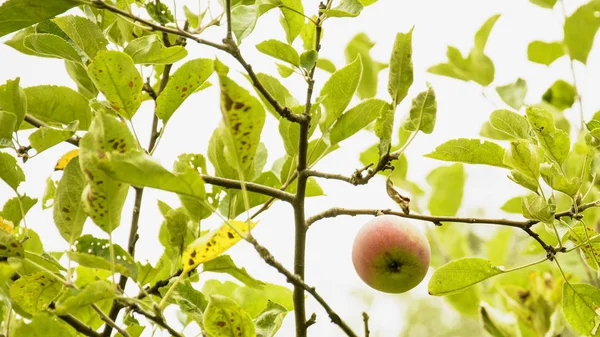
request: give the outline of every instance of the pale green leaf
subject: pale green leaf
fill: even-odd
[[[12,134],[18,129],[16,125],[17,121],[17,116],[13,113],[6,111],[0,110],[0,139],[5,139],[12,142]]]
[[[249,6],[242,5],[234,7],[231,11],[232,25],[232,31],[237,39],[239,44],[241,44],[243,39],[250,35],[254,28],[256,24],[257,20],[260,15],[256,10],[255,6]]]
[[[4,152],[0,152],[0,178],[14,190],[16,191],[20,184],[25,181],[25,177],[24,173],[18,164],[16,159],[8,153]]]
[[[78,289],[63,300],[57,301],[55,309],[58,315],[63,315],[69,313],[74,313],[78,310],[89,305],[91,305],[103,300],[108,300],[118,296],[115,288],[112,284],[105,280],[99,280],[86,285],[82,290]]]
[[[600,11],[600,0],[592,0],[580,7],[570,16],[565,20],[564,27],[564,41],[568,49],[571,59],[580,61],[585,64],[593,44],[594,38],[600,26],[600,16],[596,14]]]
[[[39,272],[32,274],[23,276],[13,283],[9,289],[11,300],[18,304],[21,309],[30,314],[35,315],[42,311],[47,310],[50,304],[59,294],[62,287],[62,283],[58,281],[55,277],[46,272]]]
[[[261,52],[265,54],[275,58],[289,63],[295,66],[300,66],[300,57],[297,51],[290,45],[274,39],[270,39],[262,42],[256,45],[256,48]]]
[[[53,206],[56,195],[56,182],[50,177],[49,176],[46,180],[46,185],[43,196],[42,197],[42,203],[41,205],[43,210],[45,210]]]
[[[445,63],[432,66],[427,71],[434,74],[450,77],[465,81],[473,81],[483,86],[487,86],[493,82],[495,73],[494,65],[490,58],[478,49],[474,48],[471,50],[467,58],[464,58],[461,53],[457,48],[449,46],[447,52],[448,63]]]
[[[23,45],[33,51],[39,56],[54,58],[61,58],[70,61],[81,62],[81,58],[78,53],[73,47],[73,46],[59,36],[51,34],[33,34],[26,37],[23,42]]]
[[[432,87],[428,85],[428,89],[420,93],[413,99],[409,115],[402,126],[405,130],[414,132],[421,131],[427,134],[431,134],[435,126],[437,107],[435,93]]]
[[[0,86],[0,110],[12,113],[16,116],[15,124],[15,128],[18,128],[21,124],[27,112],[27,99],[24,90],[19,86],[20,78],[17,78],[13,80],[9,80],[4,84]]]
[[[560,191],[574,198],[581,186],[581,181],[579,177],[575,177],[567,178],[560,168],[555,163],[551,164],[547,163],[543,163],[540,167],[540,172],[543,179],[547,184],[555,190]]]
[[[542,97],[543,101],[544,101],[562,111],[569,108],[573,106],[577,93],[575,87],[569,83],[563,80],[556,80],[551,87],[547,89],[547,90]]]
[[[48,314],[38,314],[32,318],[30,323],[26,324],[23,320],[16,321],[14,325],[14,329],[11,329],[11,337],[72,337],[76,336],[76,331],[70,326],[60,319]]]
[[[240,281],[248,286],[252,287],[259,288],[264,284],[264,282],[257,280],[248,274],[245,268],[236,266],[234,262],[229,255],[221,255],[209,261],[205,262],[202,266],[204,272],[226,273],[234,277]]]
[[[544,152],[542,148],[526,141],[512,141],[509,149],[504,153],[503,163],[508,166],[515,169],[528,177],[532,178],[535,182],[539,176],[539,168],[544,159]]]
[[[142,78],[130,56],[122,52],[116,51],[100,51],[88,67],[88,74],[93,82],[109,101],[113,109],[127,119],[131,119],[137,111],[141,104],[141,91],[143,84]]]
[[[9,0],[0,5],[0,37],[10,33],[53,17],[81,4],[81,1],[73,0],[56,0],[39,2],[39,0]]]
[[[526,140],[531,139],[530,132],[531,128],[527,120],[524,116],[508,110],[500,109],[501,110],[496,110],[491,113],[489,122],[492,127],[497,130],[508,136],[507,139],[521,139]]]
[[[331,61],[327,59],[321,58],[319,58],[316,63],[317,67],[330,73],[334,73],[336,71],[336,67],[334,63]]]
[[[203,321],[204,329],[211,335],[222,337],[252,337],[256,336],[254,323],[252,321],[251,317],[232,300],[223,296],[217,295],[211,295],[209,301],[208,307],[204,313]]]
[[[430,295],[437,296],[442,296],[451,294],[467,288],[489,278],[503,273],[503,270],[493,265],[487,260],[479,258],[463,258],[446,264],[436,270],[433,275],[428,285],[428,291]]]
[[[389,109],[387,102],[375,98],[370,99],[366,99],[340,116],[331,128],[330,138],[331,144],[336,144],[343,140],[348,138],[364,128],[370,124],[381,115],[381,109]]]
[[[172,64],[186,57],[188,53],[184,46],[177,46],[165,47],[157,35],[151,34],[136,39],[130,42],[124,50],[124,52],[130,56],[135,64]]]
[[[278,63],[276,64],[279,75],[283,78],[287,78],[293,74],[294,73],[294,69],[283,64],[280,64]]]
[[[511,170],[511,174],[507,177],[514,182],[530,190],[535,193],[538,193],[539,185],[539,183],[537,179],[521,172],[515,169]]]
[[[474,139],[458,138],[460,139],[451,140],[438,146],[432,153],[424,155],[426,157],[439,160],[465,163],[472,164],[479,164],[495,166],[503,168],[507,167],[503,161],[505,154],[504,148],[492,142]]]
[[[202,189],[195,193],[204,193],[203,182],[199,174],[207,174],[206,160],[204,156],[200,154],[192,154],[186,153],[178,156],[173,168],[173,172],[185,180],[192,188]],[[202,198],[186,196],[183,194],[178,194],[179,198],[184,209],[191,219],[196,223],[212,214],[212,210],[206,204]],[[213,198],[217,197],[219,192],[213,189]]]
[[[256,337],[273,337],[280,327],[288,311],[286,308],[274,302],[269,301],[265,309],[254,319],[254,323],[256,328]]]
[[[527,51],[529,61],[530,61],[548,66],[561,57],[567,53],[565,46],[562,41],[552,42],[536,41],[529,43]]]
[[[390,58],[388,86],[388,91],[393,99],[393,104],[398,105],[406,96],[410,87],[413,82],[412,43],[412,34],[414,27],[407,33],[399,33],[397,34]]]
[[[68,37],[76,45],[77,45],[90,60],[94,58],[99,51],[105,50],[108,43],[101,30],[95,23],[86,18],[79,16],[68,15],[59,17],[52,20]]]
[[[569,323],[579,334],[587,336],[596,336],[600,335],[598,328],[598,317],[599,319],[598,309],[600,306],[600,289],[588,284],[575,284],[566,282],[563,284],[562,303],[563,311],[566,319]]]
[[[556,3],[558,1],[556,0],[530,0],[530,2],[543,8],[545,8],[552,9]]]
[[[27,110],[29,114],[45,122],[52,122],[64,124],[68,124],[74,121],[79,121],[78,130],[88,130],[92,119],[92,114],[87,98],[68,87],[48,85],[41,85],[25,88],[24,92],[27,99]]]
[[[496,90],[499,95],[504,102],[511,107],[518,110],[524,105],[524,100],[527,93],[527,85],[526,81],[519,77],[515,82],[502,86],[497,86]]]
[[[18,197],[14,197],[10,199],[5,203],[1,212],[0,211],[0,216],[7,220],[11,221],[15,226],[19,226],[23,218],[32,207],[37,203],[38,199],[36,198],[32,198],[26,195],[23,195]],[[22,203],[23,209],[20,208]]]
[[[97,238],[89,234],[87,234],[77,239],[74,250],[67,252],[68,257],[80,265],[85,267],[102,269],[116,272],[134,279],[137,277],[137,267],[132,257],[119,245],[113,244],[114,256],[114,265],[111,264],[111,254],[109,240]]]
[[[41,127],[35,131],[29,136],[29,140],[32,147],[39,153],[60,143],[68,139],[73,136],[78,128],[79,121],[72,121],[65,129],[61,128],[47,127],[45,126]]]
[[[299,104],[297,100],[293,97],[287,88],[276,78],[272,76],[263,73],[259,73],[256,75],[260,82],[267,92],[281,104],[284,106],[289,107],[297,106]],[[256,90],[256,92],[266,108],[275,118],[280,119],[281,117],[271,104],[267,101],[260,91]]]
[[[442,166],[433,170],[428,174],[426,179],[428,183],[432,188],[431,195],[428,204],[428,208],[431,214],[435,216],[454,216],[460,207],[462,200],[466,175],[463,165],[458,163],[450,166]]]
[[[374,126],[375,135],[380,139],[378,147],[380,157],[390,152],[391,146],[391,141],[393,134],[394,115],[395,111],[395,107],[390,106],[387,109],[383,108],[380,115],[377,119]]]
[[[84,66],[77,62],[65,61],[65,67],[69,76],[76,83],[79,93],[89,99],[94,98],[98,95],[98,90],[94,84],[91,80]]]
[[[81,197],[86,183],[80,167],[79,158],[76,157],[71,160],[64,170],[63,175],[58,184],[53,209],[53,218],[60,234],[66,241],[72,244],[81,235],[85,221],[87,217]]]
[[[282,14],[280,18],[280,22],[286,34],[287,42],[291,45],[296,38],[300,33],[303,27],[305,19],[303,15],[298,13],[304,13],[304,8],[301,0],[279,0],[283,6],[280,7]]]
[[[551,225],[554,221],[554,214],[546,201],[542,196],[534,195],[522,199],[522,212],[524,217],[544,222]]]
[[[570,139],[568,133],[555,127],[554,119],[551,113],[544,109],[529,107],[526,112],[527,118],[537,136],[540,145],[546,150],[549,157],[559,165],[563,163],[567,157],[570,151]]]
[[[508,200],[501,206],[501,210],[508,213],[521,214],[522,212],[522,206],[521,208],[522,202],[522,197],[518,196],[520,197],[515,197]]]
[[[490,17],[480,28],[477,32],[474,39],[475,41],[475,48],[479,50],[483,53],[490,33],[499,17],[500,17],[500,14],[497,14]]]
[[[370,52],[374,44],[365,33],[359,33],[351,39],[345,49],[345,55],[347,63],[351,62],[356,59],[357,55],[360,54],[363,65],[363,70],[361,80],[358,87],[357,94],[362,99],[374,97],[377,93],[378,77],[379,71],[383,69],[378,62],[375,62],[371,57]],[[322,69],[331,72],[335,72],[335,66],[331,67],[332,63],[329,61],[324,59],[320,59]],[[324,69],[323,67],[323,63],[327,63]],[[319,62],[317,62],[317,66],[319,66]]]
[[[362,63],[359,55],[353,62],[333,73],[324,85],[319,95],[323,98],[322,105],[325,110],[325,114],[319,125],[321,130],[326,132],[346,108],[350,102],[357,88],[361,78],[362,70]]]
[[[180,105],[202,84],[203,84],[214,71],[212,59],[195,59],[187,62],[177,69],[170,79],[167,85],[157,98],[156,107],[156,115],[165,122],[167,122]]]
[[[354,17],[358,16],[361,12],[363,8],[363,4],[358,0],[342,0],[340,4],[336,7],[329,9],[321,10],[329,17]]]

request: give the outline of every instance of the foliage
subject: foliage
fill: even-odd
[[[218,9],[199,11],[184,6],[185,25],[170,4],[156,0],[7,0],[0,5],[0,34],[8,47],[29,56],[63,60],[73,87],[48,84],[25,87],[18,76],[0,85],[0,179],[13,194],[4,198],[0,216],[0,311],[3,336],[140,336],[151,325],[176,337],[184,336],[191,325],[207,336],[275,336],[289,313],[295,317],[297,337],[305,337],[314,317],[306,319],[306,294],[313,297],[347,336],[359,336],[313,286],[304,282],[307,229],[318,220],[343,215],[376,215],[386,213],[426,222],[434,270],[428,285],[429,295],[445,297],[413,301],[404,335],[419,335],[464,334],[500,336],[600,336],[600,252],[600,192],[597,181],[600,170],[600,113],[586,121],[573,64],[587,65],[599,25],[600,0],[590,0],[563,18],[563,41],[532,41],[527,48],[528,61],[548,66],[566,55],[573,75],[572,81],[557,79],[537,101],[529,101],[526,78],[496,84],[494,62],[484,51],[501,14],[490,16],[475,33],[473,46],[465,57],[457,47],[448,46],[447,61],[427,68],[430,73],[485,87],[493,86],[503,106],[491,112],[478,137],[450,139],[420,155],[448,163],[421,175],[429,186],[421,186],[408,179],[408,146],[436,131],[439,89],[425,82],[417,84],[426,90],[413,94],[413,43],[418,37],[414,27],[387,42],[390,58],[383,64],[370,55],[375,43],[364,32],[353,36],[343,52],[347,64],[335,64],[321,54],[325,23],[355,19],[377,0],[328,1],[311,10],[300,0],[225,0]],[[209,137],[208,148],[195,153],[181,153],[170,170],[153,155],[168,126],[191,96],[202,91],[220,97],[220,115],[220,122]],[[316,180],[323,177],[358,185],[366,184],[379,174],[388,176],[386,189],[403,211],[334,208],[307,219],[304,199],[328,194]],[[468,164],[501,171],[523,191],[500,207],[514,218],[460,217]],[[260,225],[257,217],[277,201],[289,203],[294,210],[294,266],[289,269],[254,238],[253,229]],[[159,262],[152,264],[134,253],[139,232],[145,230],[139,220],[145,187],[176,194],[181,205],[173,206],[158,200],[162,223],[158,239],[163,251]],[[350,176],[316,171],[319,161],[365,129],[378,141],[359,154],[363,165]],[[248,64],[240,47],[268,11],[279,12],[283,40],[268,38],[254,46],[268,62],[276,61],[278,74],[255,72],[259,67]],[[71,143],[76,149],[57,159],[56,173],[47,179],[45,190],[28,197],[23,166],[35,165],[35,156],[54,156],[57,144]],[[242,261],[226,255],[229,249],[243,241],[251,245],[266,264],[276,269],[291,286],[272,284],[255,278]],[[34,228],[50,224],[27,225],[27,213],[39,201],[65,242],[66,251],[47,252]],[[260,141],[272,121],[279,132],[285,155],[266,168],[269,145]],[[149,146],[142,146],[135,130],[144,101],[154,103]],[[123,224],[127,196],[135,194],[127,248],[113,243],[113,231]],[[281,78],[307,83],[306,97],[293,97]],[[454,311],[458,324],[431,326],[431,320],[440,320],[441,308]],[[215,49],[222,58],[190,58],[198,44]],[[205,29],[221,25],[223,42],[205,40]],[[541,11],[557,8],[557,0],[529,0]],[[565,112],[579,108],[581,118],[574,132]],[[378,80],[381,71],[387,79],[387,95],[378,98]],[[241,66],[248,81],[237,82],[230,66]],[[207,231],[202,222],[213,215],[221,224]],[[486,235],[471,230],[467,224],[489,225]],[[164,313],[166,306],[178,312],[179,323]],[[97,226],[105,237],[95,237],[90,226]],[[216,272],[230,280],[221,283],[212,277]],[[317,70],[328,79],[315,84]],[[418,322],[427,311],[427,326]],[[426,207],[429,215],[417,212]]]

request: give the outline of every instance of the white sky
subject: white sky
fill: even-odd
[[[473,36],[482,23],[493,14],[502,14],[489,38],[486,51],[496,65],[495,82],[485,90],[498,107],[507,108],[495,93],[494,86],[510,83],[522,76],[528,83],[527,103],[537,103],[546,89],[557,79],[572,80],[567,59],[563,57],[549,68],[527,61],[527,44],[534,40],[554,41],[562,38],[562,14],[557,6],[556,11],[543,9],[523,0],[492,1],[488,0],[423,0],[417,1],[381,0],[354,19],[331,19],[326,21],[321,56],[332,60],[339,66],[345,62],[344,49],[348,41],[358,32],[365,32],[377,44],[372,50],[373,59],[387,63],[396,32],[407,32],[414,25],[413,41],[414,83],[406,99],[398,108],[396,123],[408,111],[411,99],[430,82],[436,92],[438,103],[437,123],[433,135],[419,134],[407,152],[409,163],[409,177],[427,191],[426,174],[435,167],[448,164],[421,157],[445,141],[460,137],[477,138],[481,126],[495,108],[481,96],[480,86],[426,73],[429,66],[445,61],[446,45],[454,45],[467,54],[473,43]],[[350,252],[355,233],[369,217],[341,217],[316,223],[308,233],[306,281],[317,289],[340,315],[358,332],[362,331],[361,311],[370,312],[372,337],[397,335],[403,323],[402,312],[409,302],[407,297],[379,293],[365,286],[353,271]],[[217,87],[212,87],[189,98],[171,120],[155,156],[168,168],[179,153],[186,152],[206,153],[209,138],[220,119]],[[509,197],[524,194],[523,190],[509,181],[501,169],[467,166],[468,177],[463,206],[459,213],[465,215],[482,211],[491,216],[507,216],[498,209]],[[76,88],[65,71],[62,60],[37,58],[21,54],[0,43],[0,83],[21,76],[21,86],[53,84]],[[378,177],[367,186],[354,187],[341,182],[319,181],[328,196],[309,199],[306,211],[308,216],[332,206],[364,208],[396,208],[384,191],[384,180]],[[279,203],[263,214],[254,234],[283,264],[292,269],[293,253],[293,214],[289,206]],[[157,191],[145,191],[137,256],[155,262],[162,253],[156,236],[162,219],[156,205],[157,198],[177,206],[177,197]],[[253,34],[242,43],[242,52],[257,72],[276,74],[274,61],[254,49],[255,43],[272,38],[286,40],[275,10],[261,18]],[[350,174],[360,166],[358,154],[377,141],[373,134],[363,132],[342,143],[342,147],[317,165],[317,170]],[[586,70],[580,63],[576,65],[577,78],[587,119],[600,109],[600,75],[599,48],[593,48]],[[47,177],[53,173],[54,164],[60,155],[72,148],[62,144],[23,164],[28,181],[20,191],[41,198]],[[234,260],[256,278],[284,285],[285,279],[263,263],[248,244],[242,243],[229,251]],[[50,210],[42,211],[39,202],[27,217],[28,224],[42,236],[46,250],[63,250],[67,248],[55,229]],[[317,312],[318,320],[309,330],[315,336],[343,336],[342,332],[331,323],[319,305],[309,297],[307,313]],[[285,153],[274,120],[270,116],[263,132],[263,141],[269,148],[268,166]],[[143,143],[147,143],[153,104],[146,101],[134,119],[136,129]],[[189,58],[217,56],[233,69],[241,70],[231,57],[189,42]],[[120,228],[115,231],[116,242],[126,246],[133,195],[131,190]],[[305,84],[301,78],[293,76],[283,82],[301,102],[305,94]],[[280,332],[281,336],[293,336],[293,314],[289,314]],[[379,98],[387,99],[387,71],[380,72]],[[207,30],[207,39],[217,41],[223,36],[221,28]],[[303,1],[307,15],[317,12],[318,1]],[[0,184],[0,205],[12,196],[9,189]],[[571,12],[585,1],[566,0],[567,13]],[[328,75],[318,70],[316,89],[317,94]],[[416,296],[427,296],[424,283],[410,293]],[[102,237],[106,237],[89,222],[84,230]],[[576,107],[564,112],[571,121],[578,120]],[[374,301],[368,306],[354,295],[358,292]],[[176,4],[194,7],[197,1],[180,1]],[[242,75],[234,74],[239,83],[248,87]],[[204,221],[204,228],[217,225],[219,221]]]

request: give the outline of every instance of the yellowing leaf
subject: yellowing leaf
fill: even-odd
[[[65,168],[71,160],[79,155],[79,149],[75,149],[68,152],[61,157],[57,162],[54,168],[56,172],[56,170],[64,170]]]
[[[12,233],[14,228],[14,226],[13,222],[8,220],[4,219],[0,216],[0,229],[1,229],[9,233]]]
[[[197,239],[189,245],[183,253],[182,260],[184,273],[191,271],[200,264],[215,258],[236,244],[241,238],[238,232],[242,234],[248,233],[248,223],[243,221],[230,220],[218,228]],[[257,224],[251,221],[250,225],[252,229]]]

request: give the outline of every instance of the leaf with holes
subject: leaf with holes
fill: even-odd
[[[220,255],[241,240],[239,233],[245,235],[249,230],[247,222],[234,220],[228,220],[226,223],[197,239],[185,248],[182,259],[184,273],[192,270],[202,263],[215,258]],[[256,223],[250,221],[250,228],[254,227]]]
[[[152,34],[138,38],[130,42],[124,50],[133,60],[135,64],[172,64],[186,57],[188,53],[184,46],[177,46],[165,47],[162,43],[157,35]]]
[[[87,217],[81,197],[86,184],[86,181],[80,167],[79,158],[76,157],[70,161],[65,169],[62,177],[58,184],[53,209],[53,217],[60,234],[65,240],[71,244],[81,235]]]
[[[106,114],[97,114],[88,133],[81,139],[79,159],[81,168],[86,178],[87,185],[84,190],[82,197],[86,212],[91,218],[103,231],[110,233],[120,225],[121,214],[128,191],[129,185],[110,178],[99,166],[100,159],[111,152],[126,154],[137,152],[137,146],[133,136],[126,125],[114,117]]]
[[[205,330],[211,335],[223,337],[255,337],[256,335],[254,323],[248,313],[242,309],[232,300],[226,297],[218,295],[212,295],[209,299],[209,303],[204,313],[203,322]]]
[[[46,272],[38,272],[33,274],[23,276],[16,281],[10,286],[9,291],[12,300],[16,302],[22,310],[32,315],[35,315],[42,311],[47,310],[52,301],[56,299],[63,286],[56,278],[61,276],[53,276]]]
[[[212,59],[195,59],[187,62],[177,69],[170,79],[166,87],[159,95],[156,102],[156,115],[165,122],[167,122],[180,105],[197,89],[204,83],[213,72],[214,68]]]
[[[111,264],[111,255],[109,241],[105,239],[94,238],[92,235],[86,234],[78,239],[75,244],[75,250],[67,252],[68,257],[82,266],[107,270],[112,270],[128,277],[137,278],[137,267],[131,256],[119,245],[113,244],[115,262],[114,267]]]
[[[88,73],[91,79],[98,88],[110,102],[112,108],[127,119],[131,119],[137,111],[141,104],[143,80],[134,63],[130,56],[122,52],[116,51],[100,51],[96,56],[88,67]]]

